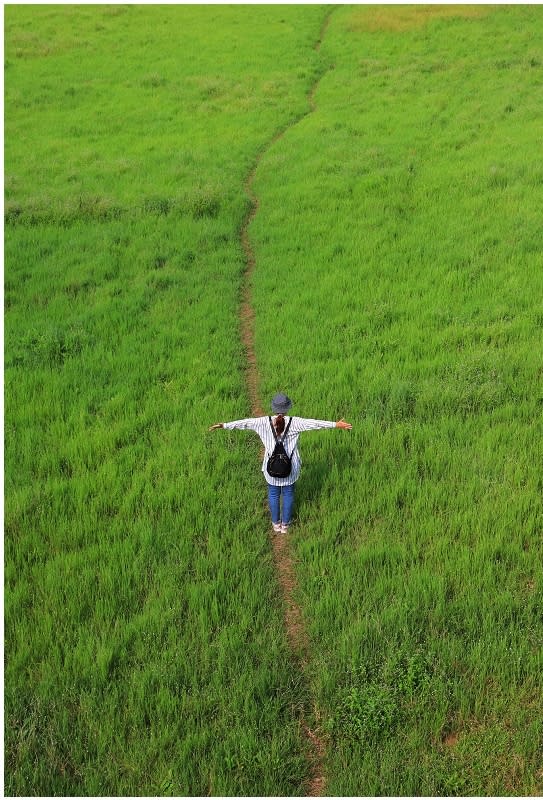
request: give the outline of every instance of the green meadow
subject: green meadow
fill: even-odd
[[[314,656],[310,666],[312,691],[329,735],[327,770],[330,795],[497,795],[541,793],[543,785],[541,648],[543,644],[541,534],[543,272],[540,218],[543,178],[540,160],[543,87],[543,18],[538,7],[452,9],[343,7],[334,12],[321,52],[333,68],[324,75],[315,97],[317,109],[269,150],[254,185],[262,205],[253,227],[258,267],[255,274],[256,339],[265,395],[271,391],[279,373],[302,409],[354,422],[352,438],[323,435],[306,443],[306,472],[300,484],[299,523],[293,540]],[[269,347],[281,331],[281,347]]]
[[[5,6],[4,355],[5,442],[4,581],[6,795],[305,795],[310,774],[299,709],[319,728],[326,743],[326,792],[331,795],[535,795],[543,793],[542,580],[542,393],[543,273],[541,261],[543,18],[538,6]],[[303,675],[290,652],[272,557],[257,441],[246,434],[206,431],[209,424],[251,415],[238,313],[246,269],[239,234],[250,205],[243,184],[257,162],[254,189],[260,204],[249,231],[257,262],[252,281],[257,358],[263,402],[278,389],[288,392],[298,415],[351,421],[352,433],[324,431],[302,440],[304,462],[291,541],[312,654]],[[329,13],[321,49],[314,48]]]

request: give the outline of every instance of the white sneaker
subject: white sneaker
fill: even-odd
[[[282,527],[281,523],[272,523],[273,531],[276,533],[281,533],[282,531]]]
[[[281,526],[281,533],[284,534],[288,533],[289,527],[289,525],[284,523],[282,523]]]

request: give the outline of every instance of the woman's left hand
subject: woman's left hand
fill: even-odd
[[[353,429],[352,428],[352,424],[349,423],[342,419],[340,419],[340,420],[336,422],[336,427],[339,428],[349,430]]]
[[[209,427],[208,430],[211,431],[215,429],[222,428],[223,428],[223,423],[216,423]]]

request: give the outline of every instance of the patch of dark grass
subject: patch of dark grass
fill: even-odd
[[[196,220],[209,218],[214,219],[218,217],[221,209],[220,195],[214,190],[206,188],[195,188],[182,196],[170,196],[158,195],[145,198],[139,204],[123,207],[110,198],[103,196],[82,196],[69,198],[61,202],[39,200],[22,203],[15,201],[7,201],[4,210],[4,222],[7,227],[19,226],[36,227],[42,225],[55,225],[61,227],[67,227],[81,221],[86,222],[108,222],[123,219],[136,219],[142,215],[165,216],[174,215],[191,217]]]
[[[436,678],[442,680],[444,676],[438,676],[438,666],[421,646],[411,650],[400,646],[388,660],[379,661],[376,653],[369,655],[363,664],[351,670],[345,687],[340,691],[336,710],[328,722],[329,731],[337,738],[345,739],[374,744],[395,737],[398,726],[408,720],[412,703],[416,701],[419,708],[429,704],[433,695],[432,683]]]
[[[400,711],[395,697],[388,687],[375,684],[369,684],[361,687],[353,686],[345,690],[332,728],[335,735],[348,738],[375,743],[393,734],[400,719]]]
[[[69,283],[64,287],[64,291],[69,298],[76,299],[81,295],[86,295],[95,289],[96,285],[94,281],[90,280],[85,280],[83,281],[73,281]]]
[[[146,213],[166,216],[171,212],[174,204],[174,202],[171,198],[158,196],[156,197],[151,197],[143,201],[142,209]]]
[[[90,340],[88,335],[83,328],[54,326],[44,330],[35,330],[25,335],[21,336],[18,342],[9,348],[11,355],[6,358],[6,367],[20,366],[36,368],[41,367],[47,367],[53,369],[61,367],[68,359],[79,356],[85,347],[89,346]]]
[[[97,196],[81,196],[77,198],[70,198],[62,203],[58,203],[47,201],[30,201],[25,204],[14,202],[6,203],[4,214],[5,226],[24,225],[28,227],[36,227],[42,225],[56,225],[60,227],[66,227],[78,221],[109,221],[121,219],[125,211],[110,198]]]
[[[153,89],[162,87],[166,86],[168,82],[167,79],[156,73],[154,73],[144,77],[141,82],[141,87],[148,89]]]
[[[192,215],[194,219],[208,218],[216,218],[220,210],[220,199],[212,190],[202,189],[200,190],[195,190],[188,199],[188,205],[191,210]]]

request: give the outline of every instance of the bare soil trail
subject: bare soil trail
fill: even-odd
[[[245,182],[245,189],[251,204],[241,229],[241,239],[246,265],[244,276],[240,311],[241,337],[246,355],[246,381],[252,412],[256,416],[263,415],[259,385],[259,375],[254,342],[254,313],[252,301],[252,278],[256,264],[255,256],[249,236],[249,228],[259,209],[259,201],[253,189],[254,178],[260,162],[271,147],[304,118],[316,110],[315,95],[318,86],[325,72],[317,76],[308,93],[308,110],[279,130],[261,150]],[[309,657],[309,640],[301,610],[296,600],[297,584],[294,561],[290,551],[288,536],[274,534],[272,538],[273,555],[278,581],[284,601],[286,630],[291,648],[302,672],[306,669]],[[309,746],[309,762],[311,777],[307,790],[307,796],[322,796],[325,791],[325,780],[323,772],[323,765],[325,750],[324,741],[316,730],[311,729],[306,719],[307,713],[302,710],[298,717]],[[335,7],[327,12],[314,48],[318,52]],[[318,710],[314,709],[312,716],[314,720],[319,720]]]

